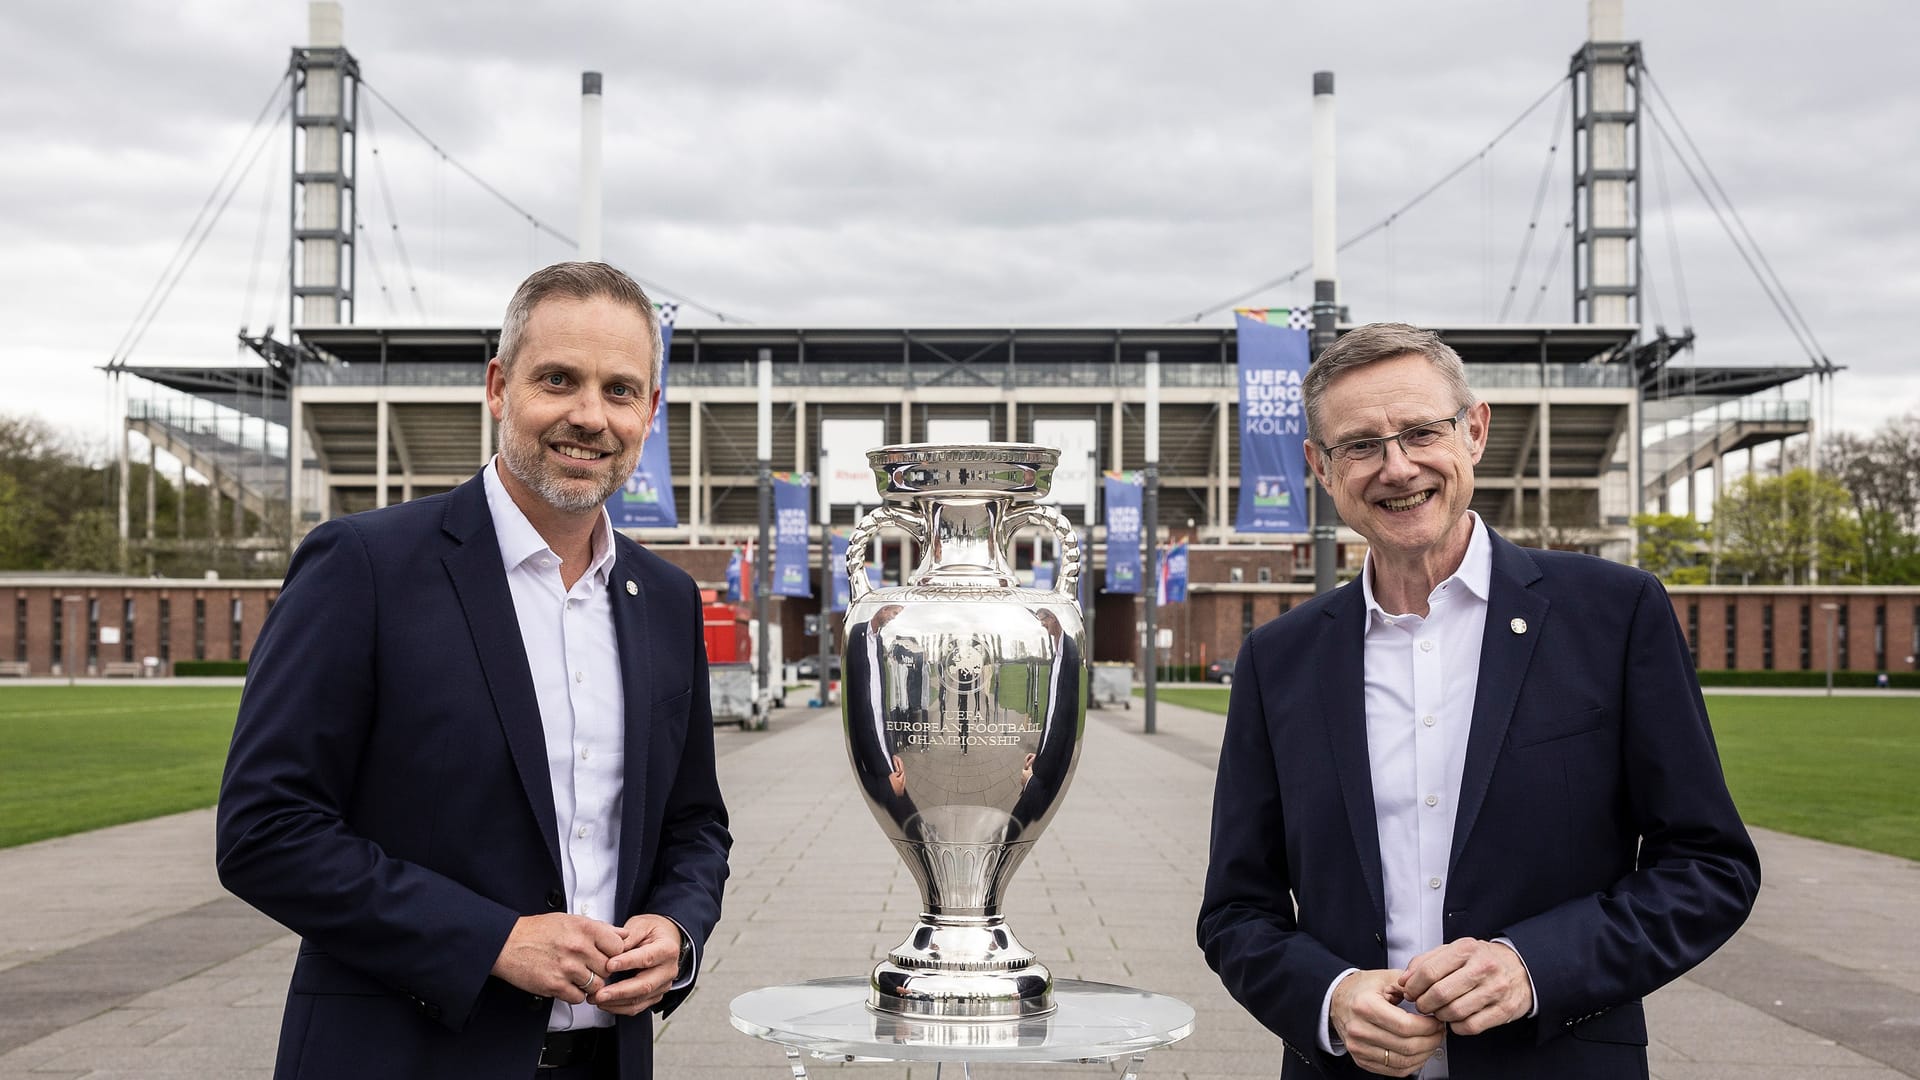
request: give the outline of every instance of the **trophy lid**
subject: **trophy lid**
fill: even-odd
[[[897,444],[867,451],[880,495],[890,499],[905,499],[925,495],[989,497],[1001,495],[1040,499],[1048,492],[1060,452],[1054,448],[1031,443],[986,442]]]

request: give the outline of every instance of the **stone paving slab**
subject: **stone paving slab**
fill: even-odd
[[[228,911],[211,870],[212,812],[200,811],[0,852],[0,901],[12,915],[0,929],[0,1001],[15,1027],[36,1021],[49,1030],[10,1048],[0,1041],[0,1080],[267,1079],[296,940],[262,918]],[[1203,1080],[1278,1075],[1281,1045],[1226,996],[1192,942],[1221,718],[1161,704],[1155,737],[1140,736],[1141,710],[1092,712],[1080,771],[1056,819],[1014,879],[1007,905],[1011,926],[1060,977],[1122,983],[1180,997],[1196,1008],[1196,1034],[1149,1059],[1146,1076]],[[781,1049],[732,1030],[726,1007],[735,995],[767,985],[863,972],[905,934],[918,910],[918,892],[849,781],[837,717],[825,712],[787,709],[766,733],[719,732],[720,768],[737,836],[724,918],[705,954],[699,989],[657,1034],[661,1077],[792,1079]],[[1920,1076],[1900,1053],[1920,1046],[1920,1018],[1905,1014],[1920,961],[1906,946],[1920,864],[1756,830],[1767,880],[1752,922],[1721,956],[1648,1000],[1653,1076],[1665,1080],[1832,1077],[1865,1080]],[[110,1002],[62,992],[49,974],[86,960],[90,949],[148,972]],[[934,1078],[929,1065],[809,1062],[813,1074],[879,1080]],[[977,1080],[1119,1075],[1119,1066],[975,1066]],[[215,915],[235,919],[223,940],[209,941],[186,928]]]

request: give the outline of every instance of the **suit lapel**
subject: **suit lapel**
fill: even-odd
[[[442,527],[460,543],[443,558],[481,662],[481,669],[525,794],[549,854],[557,882],[560,878],[557,827],[542,724],[531,675],[481,478],[477,476],[455,491]]]
[[[1363,591],[1356,582],[1341,588],[1323,611],[1330,624],[1320,636],[1316,661],[1299,670],[1318,685],[1333,760],[1359,862],[1380,925],[1384,925],[1385,911],[1377,821],[1374,805],[1366,723],[1363,659],[1365,607]]]
[[[1482,805],[1517,702],[1519,692],[1536,642],[1544,630],[1549,602],[1529,587],[1542,576],[1538,566],[1525,552],[1488,529],[1493,564],[1474,706],[1449,862],[1456,865]],[[1524,620],[1525,631],[1516,633],[1514,619]]]
[[[644,841],[653,690],[652,659],[647,632],[648,595],[637,567],[637,545],[616,534],[617,557],[608,584],[622,676],[624,704],[624,759],[619,866],[617,871],[616,912],[623,918],[628,911]]]

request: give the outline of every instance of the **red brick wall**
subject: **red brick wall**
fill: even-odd
[[[1885,667],[1891,671],[1913,670],[1915,610],[1920,604],[1920,589],[1785,590],[1776,588],[1687,587],[1671,590],[1671,602],[1684,631],[1688,604],[1699,604],[1699,665],[1708,671],[1726,668],[1726,604],[1733,602],[1737,667],[1757,671],[1764,666],[1764,610],[1771,603],[1774,611],[1773,669],[1800,671],[1800,605],[1811,605],[1810,671],[1827,666],[1827,602],[1847,605],[1850,643],[1835,668],[1874,671],[1875,606],[1885,604]],[[55,598],[69,595],[101,599],[101,626],[121,626],[123,597],[135,599],[134,659],[160,655],[159,600],[171,599],[171,660],[193,660],[193,606],[196,596],[207,601],[206,658],[227,658],[231,600],[237,595],[243,603],[241,656],[248,657],[279,583],[124,580],[108,579],[60,584],[16,578],[0,585],[0,660],[11,661],[18,655],[14,600],[27,599],[27,662],[36,676],[52,673],[51,614]],[[1162,609],[1158,624],[1175,632],[1174,660],[1195,663],[1237,655],[1242,639],[1243,605],[1250,603],[1256,628],[1310,597],[1309,587],[1292,584],[1292,550],[1195,548],[1191,553],[1189,601]],[[1142,616],[1139,597],[1096,593],[1094,655],[1100,661],[1137,662],[1136,624]],[[818,609],[817,598],[775,602],[789,659],[816,651],[818,642],[801,634],[803,616]],[[707,583],[723,580],[728,549],[660,547],[656,551]],[[66,607],[81,625],[65,627],[69,650],[85,631],[85,602]],[[100,647],[102,662],[121,662],[125,650],[118,644]],[[1271,583],[1253,581],[1261,565],[1270,567]],[[1242,582],[1230,581],[1234,566],[1242,568]]]

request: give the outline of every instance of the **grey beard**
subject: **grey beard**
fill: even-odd
[[[502,440],[501,457],[508,470],[519,480],[555,509],[568,513],[586,513],[599,508],[624,481],[625,477],[611,476],[601,491],[583,490],[554,475],[543,466],[540,440],[513,437]]]

